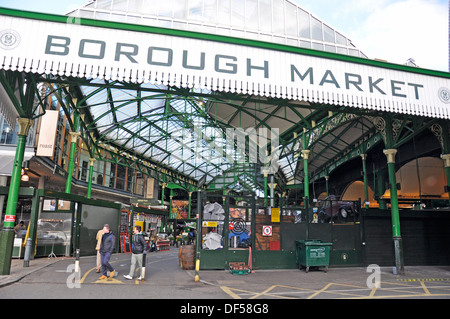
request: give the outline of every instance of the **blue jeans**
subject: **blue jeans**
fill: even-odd
[[[101,256],[102,272],[105,277],[107,274],[107,270],[111,271],[110,272],[114,271],[114,269],[109,263],[110,258],[111,256],[111,252],[100,252]]]

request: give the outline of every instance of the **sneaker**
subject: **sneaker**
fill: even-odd
[[[140,275],[137,280],[141,281],[142,279]]]
[[[104,275],[103,275],[98,279],[102,280],[108,278]]]
[[[111,273],[110,271],[110,278],[113,278],[115,271],[114,269]]]
[[[132,277],[128,275],[124,275],[124,278],[131,280],[132,278]]]

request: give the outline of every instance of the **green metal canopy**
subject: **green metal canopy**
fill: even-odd
[[[281,98],[273,92],[257,94],[255,90],[239,91],[235,88],[213,89],[209,86],[191,85],[179,85],[168,80],[154,81],[130,81],[122,77],[95,76],[93,69],[81,76],[67,74],[67,64],[64,72],[53,70],[63,64],[48,66],[44,72],[35,72],[45,62],[29,67],[29,72],[14,70],[10,65],[0,70],[0,80],[14,107],[3,106],[4,113],[16,111],[21,117],[35,118],[42,115],[44,101],[52,94],[56,95],[69,120],[72,131],[79,132],[92,157],[103,160],[106,151],[124,165],[132,165],[161,181],[176,183],[188,191],[204,184],[207,189],[263,194],[266,174],[274,176],[278,191],[283,192],[288,186],[303,183],[305,176],[301,150],[309,150],[309,174],[313,180],[324,177],[345,161],[360,155],[383,140],[383,112],[359,98],[355,103],[337,93],[333,98],[314,95],[316,91],[308,91],[304,98]],[[142,1],[93,1],[72,13],[70,17],[0,9],[0,15],[94,27],[190,38],[220,43],[232,43],[240,41],[247,47],[255,46],[281,52],[288,51],[314,58],[348,62],[352,65],[373,67],[448,80],[449,74],[369,60],[344,36],[289,1],[279,1],[283,8],[283,19],[274,3],[270,7],[271,30],[262,25],[267,12],[261,9],[268,3],[261,0],[247,1],[241,23],[237,18],[241,8],[236,1],[201,1],[195,6],[190,5],[167,7],[167,1],[152,1],[151,9]],[[435,118],[419,118],[389,106],[384,109],[396,115],[398,127],[398,144],[439,120]],[[46,51],[62,56],[70,48],[66,38],[47,40]],[[363,79],[354,73],[345,73],[346,87],[360,89]],[[306,82],[309,70],[299,71],[291,64],[291,79]],[[324,74],[320,85],[341,86],[328,69]],[[294,10],[297,31],[291,36],[287,16],[290,9]],[[369,77],[370,90],[386,94],[379,86],[380,79]],[[216,24],[208,16],[212,13],[229,17],[228,23]],[[127,44],[128,51],[119,51],[132,62],[137,45]],[[400,95],[399,81],[392,81],[392,95]],[[414,82],[408,86],[417,96],[421,86]],[[244,21],[250,21],[256,13],[258,25],[250,26]],[[286,26],[279,30],[276,21],[284,21]],[[243,34],[243,40],[232,38]],[[239,141],[241,132],[247,137]],[[219,69],[217,55],[215,69]],[[31,94],[24,94],[25,87]],[[309,74],[312,83],[312,70]]]

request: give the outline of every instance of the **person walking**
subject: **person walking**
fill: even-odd
[[[96,266],[96,273],[100,273],[102,267],[101,260],[100,248],[102,239],[102,237],[104,233],[103,229],[99,229],[96,236],[97,243],[96,246],[97,255]]]
[[[138,263],[139,268],[142,268],[143,258],[145,258],[147,250],[146,247],[146,242],[142,233],[141,232],[141,226],[135,226],[133,233],[132,244],[132,249],[131,264],[130,271],[128,275],[124,275],[125,278],[130,280],[133,279],[134,271],[135,273],[136,263]],[[139,276],[138,280],[141,280],[141,276]]]
[[[104,233],[101,240],[100,250],[102,269],[102,275],[99,279],[107,279],[107,270],[111,271],[110,272],[110,278],[113,278],[115,271],[113,267],[109,263],[111,255],[115,248],[115,236],[111,230],[108,224],[105,224],[103,228]]]

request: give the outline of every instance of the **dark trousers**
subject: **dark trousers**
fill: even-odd
[[[107,276],[107,270],[111,271],[110,272],[114,271],[114,269],[109,263],[110,258],[111,256],[111,252],[100,252],[101,256],[102,271],[103,275]]]

